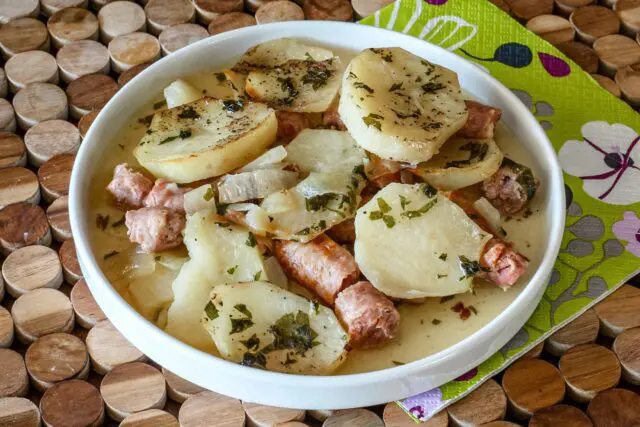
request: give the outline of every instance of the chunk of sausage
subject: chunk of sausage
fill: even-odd
[[[303,130],[310,127],[310,124],[307,115],[301,113],[281,111],[276,111],[276,117],[278,122],[277,135],[277,140],[286,143],[291,141]]]
[[[327,231],[327,235],[336,241],[340,243],[353,243],[356,237],[355,228],[355,223],[353,219],[348,219],[334,226]]]
[[[393,304],[387,297],[372,286],[369,282],[361,281],[342,291],[337,297],[335,303],[335,313],[349,334],[350,339],[349,343],[352,348],[363,349],[379,347],[394,339],[397,334],[400,323],[400,316]]]
[[[463,137],[469,138],[492,139],[494,136],[495,125],[500,119],[502,115],[502,110],[498,108],[493,107],[482,104],[475,101],[468,100],[465,101],[468,111],[468,118],[466,123],[463,128],[458,131],[457,135]]]
[[[482,190],[486,199],[497,209],[503,214],[508,215],[514,214],[522,210],[534,196],[537,191],[539,184],[530,168],[505,158],[501,166],[497,172],[482,183]]]
[[[515,284],[520,277],[526,272],[529,262],[526,257],[516,252],[510,244],[499,239],[495,238],[489,241],[485,247],[480,262],[481,266],[490,271],[480,273],[479,276],[493,283],[499,287],[506,290]]]
[[[125,223],[128,230],[128,236],[131,242],[139,244],[142,250],[148,253],[157,252],[173,248],[178,246],[183,242],[182,234],[185,224],[185,216],[181,213],[165,208],[154,207],[152,208],[143,208],[126,212],[125,217]]]
[[[349,252],[324,234],[307,243],[281,240],[275,242],[275,254],[279,263],[287,274],[303,286],[316,294],[327,304],[332,306],[338,293],[356,282],[360,274],[359,269],[353,256]]]
[[[158,179],[145,199],[143,203],[145,207],[162,207],[184,213],[184,194],[189,190],[181,188],[175,183],[162,179]]]
[[[383,188],[387,185],[393,182],[401,182],[401,173],[402,167],[399,162],[383,159],[372,154],[369,157],[369,161],[365,168],[366,177],[379,188]]]
[[[347,129],[340,116],[338,110],[337,105],[334,105],[327,110],[323,113],[322,118],[323,125],[338,130],[342,131],[346,131]]]
[[[107,189],[114,197],[117,205],[123,209],[134,209],[142,207],[143,201],[153,187],[153,181],[141,173],[135,171],[125,163],[115,166],[113,180],[108,184]]]

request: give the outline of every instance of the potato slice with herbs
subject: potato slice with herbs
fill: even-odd
[[[485,246],[492,236],[481,229],[461,208],[427,184],[412,185],[393,183],[383,188],[366,204],[358,210],[355,221],[356,239],[354,246],[355,258],[362,272],[375,287],[390,297],[406,299],[447,296],[465,292],[471,289],[473,277],[480,269],[479,260]]]
[[[348,337],[331,309],[313,302],[270,283],[257,281],[252,283],[241,283],[215,287],[211,293],[210,300],[204,308],[202,316],[202,324],[212,337],[222,357],[240,364],[284,373],[324,375],[332,373],[346,360],[347,353],[345,349]]]
[[[276,140],[277,124],[275,112],[264,104],[247,102],[240,100],[218,100],[211,98],[203,98],[176,108],[161,111],[154,114],[150,127],[134,151],[134,155],[140,164],[156,176],[180,183],[187,183],[218,176],[237,168],[251,161],[263,153]]]
[[[332,51],[319,47],[307,45],[293,39],[284,38],[266,42],[253,47],[247,51],[233,68],[233,70],[246,73],[246,72],[260,68],[275,68],[283,65],[292,60],[300,60],[325,61],[335,57]]]

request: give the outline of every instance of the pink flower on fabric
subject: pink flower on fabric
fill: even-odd
[[[431,5],[442,5],[446,4],[448,0],[426,0],[427,3]]]
[[[612,228],[613,232],[619,240],[627,241],[628,243],[625,249],[637,257],[640,257],[640,220],[635,213],[631,211],[626,211],[623,216],[623,220],[615,223]]]

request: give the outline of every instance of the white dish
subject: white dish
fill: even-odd
[[[565,204],[562,174],[553,149],[544,132],[533,116],[511,91],[474,65],[443,49],[412,37],[372,27],[332,22],[290,22],[245,28],[208,38],[185,48],[154,64],[117,93],[96,118],[78,153],[70,187],[70,215],[77,253],[83,273],[93,295],[105,313],[122,334],[153,360],[187,380],[217,392],[244,400],[268,405],[305,409],[336,409],[367,406],[405,398],[443,384],[473,368],[496,352],[522,327],[537,305],[544,291],[558,252],[564,226]],[[170,336],[137,313],[114,289],[101,271],[89,244],[88,229],[96,220],[90,217],[88,204],[90,183],[110,141],[140,108],[151,101],[164,87],[177,78],[206,70],[214,70],[229,64],[249,48],[259,43],[285,37],[297,38],[338,48],[359,51],[366,48],[397,46],[457,72],[463,89],[482,102],[504,109],[503,121],[532,155],[543,187],[538,197],[543,198],[545,226],[540,232],[547,237],[547,245],[540,263],[530,268],[537,268],[530,281],[511,305],[482,329],[445,350],[406,365],[362,374],[320,377],[281,374],[241,366],[212,356],[189,346]]]

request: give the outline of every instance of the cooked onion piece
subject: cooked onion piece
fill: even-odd
[[[250,172],[255,170],[264,169],[277,168],[281,163],[287,156],[287,150],[282,146],[277,146],[269,150],[251,162],[247,164],[241,168],[237,170],[238,173],[243,172]]]
[[[478,262],[483,249],[492,236],[481,229],[455,204],[424,183],[413,185],[392,183],[381,190],[366,204],[358,210],[355,221],[356,237],[354,248],[356,260],[362,272],[373,285],[386,295],[396,298],[409,299],[444,296],[465,292],[471,289],[473,276],[480,268]]]
[[[216,212],[216,206],[215,193],[212,184],[205,184],[184,194],[184,208],[187,215],[191,215],[197,212],[203,211]]]
[[[264,259],[264,266],[266,273],[269,278],[270,282],[286,290],[289,288],[289,280],[281,266],[275,256],[270,256]]]
[[[419,165],[413,172],[433,186],[441,190],[454,190],[470,186],[483,181],[497,172],[503,160],[503,155],[496,143],[492,139],[476,140],[454,137],[443,146],[440,152],[427,162]]]
[[[318,172],[332,173],[333,172],[346,171],[350,172],[356,167],[363,164],[366,158],[365,151],[359,146],[348,132],[333,130],[304,129],[286,148],[288,154],[287,161],[298,166],[303,173]]]
[[[178,79],[164,89],[164,95],[168,108],[172,108],[195,101],[203,97],[204,95],[194,87],[182,79]]]
[[[247,227],[257,235],[261,236],[265,236],[269,233],[271,233],[273,228],[269,217],[265,211],[258,205],[251,203],[238,203],[226,206],[227,212],[232,211],[244,213],[242,220],[237,222]]]
[[[293,187],[296,183],[299,175],[295,172],[273,169],[266,169],[236,174],[224,175],[218,183],[219,202],[224,204],[240,202],[255,199],[261,199],[277,191]]]
[[[502,228],[501,214],[488,200],[482,197],[474,202],[473,206],[477,211],[487,222],[491,228],[492,231],[497,235],[503,233]]]

